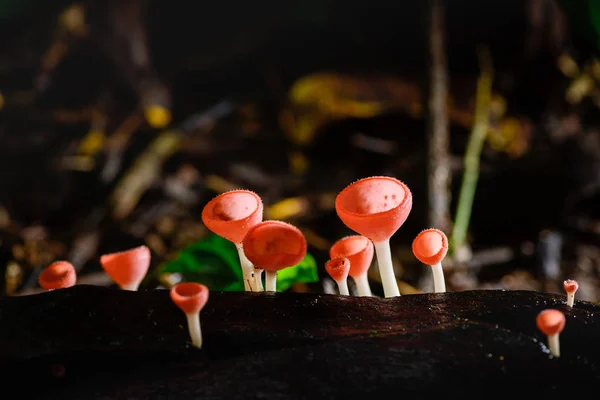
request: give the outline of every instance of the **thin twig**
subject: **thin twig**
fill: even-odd
[[[478,79],[477,86],[475,116],[464,159],[464,171],[450,243],[452,251],[455,253],[464,246],[469,225],[473,202],[479,175],[480,156],[488,131],[490,115],[490,105],[492,92],[493,68],[488,48],[484,48],[479,53],[481,73]]]
[[[450,227],[450,188],[451,180],[449,146],[448,110],[447,104],[448,92],[448,81],[445,50],[444,25],[444,0],[432,0],[430,35],[431,69],[430,83],[431,87],[429,102],[430,125],[428,135],[429,154],[428,161],[429,225],[447,231]]]

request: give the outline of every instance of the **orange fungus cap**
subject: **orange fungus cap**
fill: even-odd
[[[151,256],[150,250],[147,246],[144,245],[124,251],[102,255],[100,258],[100,262],[104,270],[111,278],[116,283],[120,286],[126,286],[135,283],[139,284],[145,276],[150,266]]]
[[[40,275],[38,281],[41,287],[48,290],[67,288],[75,285],[76,281],[76,272],[72,264],[66,261],[56,261],[45,268]]]
[[[202,212],[202,220],[206,227],[216,234],[234,243],[241,243],[250,228],[260,222],[263,217],[263,204],[261,198],[254,192],[247,190],[233,190],[222,194],[216,197],[207,203]]]
[[[351,264],[347,258],[343,257],[338,257],[330,260],[326,262],[325,268],[327,272],[333,280],[337,282],[346,280],[348,276]]]
[[[358,277],[366,274],[371,264],[374,254],[374,247],[372,241],[361,235],[354,235],[341,238],[331,246],[329,253],[331,258],[345,257],[349,260],[350,266],[349,275],[352,277]]]
[[[245,254],[250,261],[257,267],[270,271],[276,271],[288,267],[296,265],[302,261],[306,254],[307,250],[307,243],[305,238],[301,231],[293,225],[280,221],[264,221],[253,226],[248,232],[243,241],[243,246]]]
[[[170,289],[170,296],[172,300],[176,305],[179,308],[186,314],[196,314],[200,312],[207,302],[209,297],[209,290],[207,286],[198,283],[190,282],[178,283]]]
[[[391,177],[376,176],[359,180],[349,185],[337,195],[335,205],[337,214],[344,224],[351,229],[375,242],[380,242],[388,239],[400,228],[407,218],[412,208],[412,195],[408,187],[400,181]]]
[[[433,265],[440,263],[446,255],[448,250],[448,241],[446,235],[440,230],[431,228],[423,231],[417,235],[412,244],[412,249],[415,256],[422,264]]]
[[[560,333],[564,328],[566,321],[565,315],[561,311],[554,309],[546,309],[539,313],[536,319],[536,322],[538,329],[547,335],[554,335]]]
[[[563,282],[563,286],[566,292],[569,293],[575,293],[578,289],[579,285],[578,285],[577,281],[573,280],[566,280]]]

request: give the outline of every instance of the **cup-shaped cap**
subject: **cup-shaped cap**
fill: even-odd
[[[350,266],[349,275],[354,278],[366,274],[371,264],[374,254],[374,247],[372,241],[361,235],[354,235],[341,238],[331,246],[329,253],[331,258],[345,257],[349,260]]]
[[[206,227],[216,234],[229,240],[234,243],[241,243],[251,227],[262,221],[263,215],[263,204],[261,199],[256,193],[246,190],[233,190],[222,194],[216,197],[207,203],[202,212],[202,220]]]
[[[151,256],[150,249],[146,246],[142,245],[125,251],[101,255],[100,262],[105,271],[115,283],[122,287],[124,286],[139,285],[144,278],[150,266]]]
[[[431,228],[423,231],[417,235],[412,244],[412,249],[415,256],[422,263],[429,265],[435,265],[442,261],[446,255],[448,250],[448,241],[446,235],[440,230]]]
[[[198,314],[208,301],[209,294],[209,290],[207,286],[198,283],[190,282],[183,282],[172,287],[170,291],[170,296],[173,302],[186,314]]]
[[[570,294],[571,294],[575,293],[578,289],[579,285],[578,284],[575,280],[572,280],[568,279],[570,280],[566,280],[563,282],[563,286],[566,292]]]
[[[339,258],[334,258],[327,261],[325,266],[326,272],[330,275],[333,280],[337,282],[346,280],[348,276],[351,264],[347,258],[343,257],[337,257]]]
[[[71,287],[75,285],[76,281],[76,272],[72,264],[66,261],[56,261],[45,268],[39,276],[38,281],[41,287],[47,290],[51,290]]]
[[[554,309],[546,309],[539,313],[536,319],[537,326],[540,331],[547,335],[554,335],[560,333],[564,328],[566,321],[565,315],[561,311]]]
[[[396,178],[376,176],[362,179],[353,183],[340,192],[336,198],[335,205],[337,214],[346,226],[360,234],[376,242],[380,242],[388,239],[400,228],[407,218],[412,208],[412,195],[408,187]]]
[[[302,261],[306,254],[307,250],[307,243],[305,238],[301,231],[294,226],[284,222],[271,220],[259,223],[252,227],[248,232],[243,241],[243,246],[245,254],[250,261],[257,267],[270,271],[276,271],[288,267],[296,265]]]

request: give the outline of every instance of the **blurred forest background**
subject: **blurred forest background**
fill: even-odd
[[[217,194],[237,187],[256,191],[265,202],[265,219],[281,219],[297,225],[305,233],[314,262],[288,283],[291,290],[331,292],[335,286],[323,269],[331,243],[352,232],[337,218],[333,205],[336,194],[353,180],[373,175],[391,175],[403,181],[412,189],[414,205],[410,217],[390,241],[401,294],[433,291],[428,268],[418,263],[410,249],[413,238],[425,227],[442,228],[453,241],[444,265],[449,292],[480,288],[528,289],[561,292],[564,278],[579,280],[578,298],[600,301],[600,62],[595,58],[600,28],[600,2],[593,0],[384,1],[330,0],[171,2],[164,0],[91,0],[83,3],[64,0],[0,0],[0,250],[0,294],[15,295],[38,292],[37,276],[52,260],[67,259],[76,266],[80,283],[111,285],[99,266],[99,255],[145,244],[153,251],[152,269],[145,287],[168,287],[181,279],[204,281],[213,289],[224,288],[234,279],[235,248],[209,234],[199,218],[204,204]],[[375,267],[370,274],[374,292],[382,294]],[[472,204],[468,196],[476,188]]]

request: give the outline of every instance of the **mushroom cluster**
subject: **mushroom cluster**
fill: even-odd
[[[375,176],[356,181],[345,188],[337,196],[335,202],[336,213],[343,223],[357,234],[340,238],[329,249],[329,258],[324,269],[337,284],[340,295],[349,296],[348,276],[354,281],[358,296],[372,296],[368,275],[372,261],[376,258],[385,298],[401,296],[392,261],[390,239],[406,220],[412,208],[412,193],[405,184],[393,177]],[[259,195],[249,190],[233,190],[219,195],[206,204],[202,212],[202,220],[209,230],[235,244],[240,262],[245,291],[260,292],[276,292],[278,271],[299,264],[307,253],[307,240],[297,227],[285,222],[274,220],[263,221],[263,203]],[[148,247],[140,246],[128,250],[102,255],[99,259],[103,269],[122,290],[137,291],[148,271],[152,256]],[[192,281],[175,284],[170,290],[170,296],[174,305],[185,314],[192,345],[198,348],[203,347],[199,315],[209,299],[209,287]],[[448,238],[440,229],[430,228],[419,233],[411,244],[415,258],[432,269],[435,293],[442,293],[446,291],[442,262],[448,251]],[[555,309],[547,309],[539,313],[536,319],[537,328],[547,336],[549,350],[553,357],[560,357],[559,336],[566,324],[565,314]],[[39,277],[39,285],[47,291],[67,288],[76,284],[76,270],[68,261],[56,261],[48,266]],[[578,284],[575,280],[564,280],[564,288],[567,294],[567,307],[573,307]],[[264,287],[262,280],[262,271],[266,272]]]
[[[261,198],[254,192],[247,190],[232,190],[219,195],[207,203],[202,212],[202,219],[206,227],[216,234],[234,243],[237,249],[243,276],[245,291],[262,292],[264,286],[267,291],[276,291],[277,271],[296,265],[301,262],[307,252],[307,242],[301,231],[292,225],[281,221],[263,221],[263,203]],[[265,286],[262,281],[262,271],[266,271]]]
[[[385,297],[392,297],[401,295],[400,294],[393,267],[389,240],[403,224],[407,218],[412,208],[412,195],[408,187],[400,181],[391,177],[376,176],[359,180],[346,187],[336,196],[335,205],[337,214],[344,224],[349,228],[372,241],[374,247]]]

